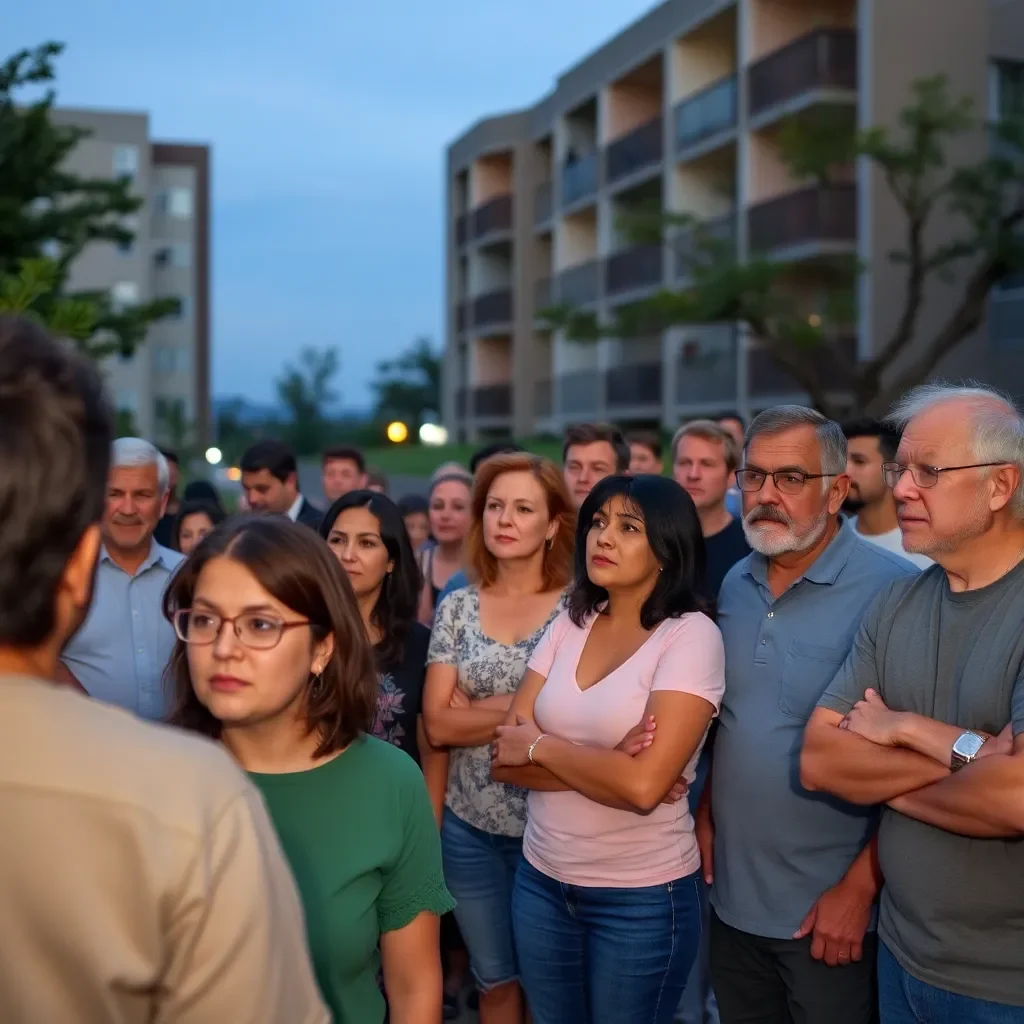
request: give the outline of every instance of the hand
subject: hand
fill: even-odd
[[[709,885],[713,884],[714,838],[714,827],[709,804],[705,796],[694,817],[695,835],[700,853],[704,881]]]
[[[683,775],[681,775],[660,803],[665,804],[674,804],[680,801],[688,792],[688,786]]]
[[[518,713],[515,725],[505,725],[497,727],[495,740],[492,745],[492,766],[514,767],[527,765],[529,761],[529,749],[541,733],[535,722]]]
[[[472,702],[468,695],[457,684],[453,690],[449,703],[450,708],[463,710],[468,709],[472,706]]]
[[[873,689],[867,689],[863,700],[857,702],[840,724],[840,728],[850,731],[878,745],[891,746],[900,746],[897,736],[903,719],[900,713],[891,711],[886,705],[880,695]]]
[[[634,757],[647,748],[653,743],[656,726],[654,715],[647,715],[625,735],[615,749]]]
[[[869,925],[874,894],[863,887],[851,886],[845,879],[821,895],[812,907],[793,938],[799,939],[812,934],[810,953],[814,959],[825,961],[829,967],[844,966],[861,960],[863,955],[863,939]]]
[[[1013,753],[1014,736],[1013,738],[1012,722],[1006,726],[996,737],[988,736],[975,759],[993,755],[1002,755],[1007,756]]]
[[[511,693],[508,694],[494,694],[484,698],[475,699],[471,702],[471,706],[476,709],[494,711],[503,711],[507,712],[511,707],[515,694]]]

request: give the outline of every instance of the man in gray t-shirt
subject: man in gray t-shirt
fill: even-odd
[[[880,909],[879,989],[882,1022],[917,1021],[915,1006],[928,1005],[932,1024],[979,1020],[1024,1021],[1024,747],[1024,495],[1019,454],[1024,421],[1004,400],[980,390],[931,388],[910,394],[903,404],[902,420],[909,420],[895,463],[887,467],[908,545],[940,563],[913,580],[897,580],[880,595],[864,619],[849,656],[818,705],[806,731],[801,773],[803,784],[863,805],[885,804],[879,834],[879,862],[885,880]]]

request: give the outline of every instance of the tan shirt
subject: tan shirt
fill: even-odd
[[[167,727],[145,723],[118,709],[92,701],[70,690],[28,678],[0,676],[0,1021],[11,1024],[320,1024],[331,1019],[320,999],[310,965],[299,897],[261,800],[225,752],[212,743]]]

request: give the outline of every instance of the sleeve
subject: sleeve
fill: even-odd
[[[179,1024],[207,1024],[211,1021],[243,1020],[255,1024],[273,1024],[286,1020],[304,1024],[327,1024],[330,1018],[318,992],[310,962],[299,895],[259,794],[247,784],[212,823],[176,895],[168,927],[169,958],[165,985],[168,995],[154,1020]]]
[[[559,647],[565,636],[568,628],[573,627],[567,611],[563,611],[551,622],[536,645],[529,659],[527,668],[538,673],[546,679],[549,674]]]
[[[672,632],[660,654],[652,679],[651,691],[673,691],[693,694],[707,700],[718,712],[725,689],[724,662],[724,644],[720,630],[707,616],[698,613],[686,616]]]
[[[381,932],[396,931],[411,923],[420,913],[427,912],[440,916],[455,908],[455,902],[446,888],[443,876],[440,837],[424,779],[412,761],[402,766],[401,797],[395,804],[401,816],[401,844],[392,862],[386,867],[377,906],[379,928]]]
[[[891,588],[886,588],[870,604],[859,626],[849,653],[836,675],[816,705],[834,711],[844,716],[851,711],[855,703],[863,699],[865,691],[871,687],[882,693],[876,662],[876,642],[880,625],[883,620]]]
[[[440,602],[435,614],[427,658],[427,664],[441,664],[456,665],[458,662],[455,638],[456,605],[459,600],[453,595],[449,595]]]
[[[1011,718],[1012,732],[1015,738],[1024,733],[1024,673],[1016,679],[1011,698]]]

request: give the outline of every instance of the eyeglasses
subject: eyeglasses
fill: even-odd
[[[782,470],[771,473],[756,469],[742,469],[735,472],[735,479],[740,490],[748,492],[759,492],[767,479],[771,477],[775,486],[781,493],[795,495],[802,491],[808,480],[825,479],[835,476],[837,474],[811,474],[796,470]]]
[[[230,623],[238,640],[245,646],[252,649],[267,650],[276,647],[287,629],[311,625],[308,620],[286,622],[262,613],[250,613],[234,617],[222,616],[212,612],[187,609],[177,609],[172,617],[175,633],[182,642],[192,645],[210,645],[218,639],[225,623]]]
[[[891,489],[895,487],[904,473],[910,471],[913,478],[918,487],[925,489],[935,487],[941,474],[949,472],[977,468],[993,467],[1008,464],[1004,462],[990,462],[958,466],[938,467],[912,464],[907,466],[894,462],[882,464],[882,473],[885,484]]]

